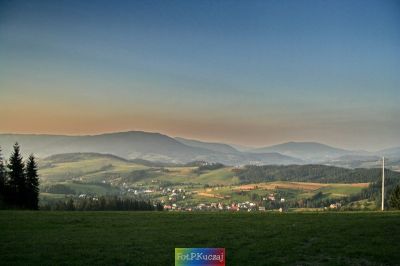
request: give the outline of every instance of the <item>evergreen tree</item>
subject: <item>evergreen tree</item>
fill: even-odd
[[[26,193],[25,184],[26,184],[25,180],[24,165],[22,157],[20,153],[20,148],[18,143],[14,143],[14,150],[10,158],[7,166],[8,170],[8,176],[9,180],[8,185],[9,189],[8,194],[8,198],[9,203],[13,206],[19,207],[23,207],[23,206],[26,201],[25,197]]]
[[[72,198],[71,198],[67,201],[66,206],[66,210],[70,211],[74,211],[75,209],[74,202]]]
[[[5,203],[4,202],[6,197],[6,172],[3,159],[1,152],[1,146],[0,148],[0,206]]]
[[[393,208],[398,209],[400,210],[400,185],[397,185],[391,194],[389,201],[390,206]]]
[[[28,159],[28,161],[26,165],[26,182],[25,187],[26,191],[25,200],[26,200],[25,205],[27,208],[36,210],[38,209],[39,195],[39,183],[37,170],[37,166],[34,155],[30,155]]]

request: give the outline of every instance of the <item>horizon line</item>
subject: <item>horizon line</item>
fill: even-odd
[[[131,130],[118,131],[114,131],[100,132],[92,134],[68,134],[46,133],[20,133],[0,132],[0,135],[22,135],[26,136],[30,135],[37,136],[53,136],[76,137],[88,137],[106,135],[122,133],[138,132],[142,133],[163,135],[174,139],[179,138],[183,138],[189,140],[198,141],[207,143],[218,144],[223,144],[231,146],[235,149],[234,145],[241,146],[244,148],[254,149],[267,148],[275,146],[280,145],[291,143],[299,143],[318,144],[328,146],[332,148],[340,149],[357,152],[357,151],[374,152],[383,151],[381,150],[400,147],[397,145],[393,145],[386,148],[374,150],[374,151],[363,149],[351,149],[329,144],[322,142],[311,140],[297,141],[293,140],[280,142],[268,145],[267,144],[263,144],[259,146],[250,145],[234,143],[230,143],[218,140],[205,140],[191,137],[173,136],[161,132],[153,131],[135,130],[131,129]]]

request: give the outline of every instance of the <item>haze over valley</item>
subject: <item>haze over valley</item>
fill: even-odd
[[[78,136],[52,135],[8,134],[0,134],[0,144],[6,157],[11,153],[13,143],[18,142],[23,148],[26,155],[32,153],[41,158],[57,154],[70,153],[94,153],[111,154],[128,160],[139,159],[155,162],[181,164],[197,161],[203,161],[213,163],[220,163],[232,166],[240,166],[249,164],[264,165],[262,164],[277,165],[302,164],[327,164],[351,167],[376,167],[382,156],[388,156],[390,165],[399,164],[400,156],[400,148],[394,148],[372,152],[360,151],[355,151],[332,147],[324,144],[313,142],[291,142],[259,148],[250,148],[240,151],[232,146],[222,143],[213,143],[176,137],[172,137],[158,133],[152,133],[140,131],[131,131],[96,135]]]

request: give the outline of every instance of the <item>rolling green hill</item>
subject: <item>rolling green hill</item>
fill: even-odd
[[[126,160],[113,155],[93,153],[71,153],[69,154],[61,154],[48,157],[39,161],[39,173],[40,177],[41,191],[46,193],[63,194],[113,194],[121,192],[120,189],[124,187],[141,185],[142,183],[151,184],[155,181],[180,184],[181,183],[189,183],[205,185],[210,184],[230,185],[238,182],[231,167],[223,167],[219,169],[197,172],[195,166],[171,166],[165,167],[164,163],[159,166],[155,163],[150,163],[136,160],[132,161]]]
[[[43,183],[58,181],[66,181],[74,179],[77,180],[91,182],[98,182],[103,180],[101,179],[116,174],[128,173],[136,170],[147,169],[148,167],[125,160],[116,156],[106,154],[88,153],[74,153],[70,154],[62,154],[51,156],[39,161],[39,165],[41,181]]]

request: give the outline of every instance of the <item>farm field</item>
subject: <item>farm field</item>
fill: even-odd
[[[260,197],[267,197],[268,194],[275,194],[276,192],[285,193],[285,200],[293,200],[312,197],[318,193],[322,193],[323,196],[327,198],[337,199],[359,193],[363,188],[367,188],[369,184],[367,183],[339,184],[296,182],[289,182],[282,181],[276,182],[251,184],[231,186],[224,186],[211,188],[199,189],[195,190],[196,194],[192,195],[191,203],[204,201],[209,202],[222,202],[227,204],[233,202],[238,202],[251,200],[254,195],[258,195]]]
[[[88,212],[0,211],[0,259],[3,265],[174,265],[174,247],[226,247],[226,265],[397,265],[400,260],[400,212],[294,213],[217,213],[205,212],[195,213],[173,212]]]

